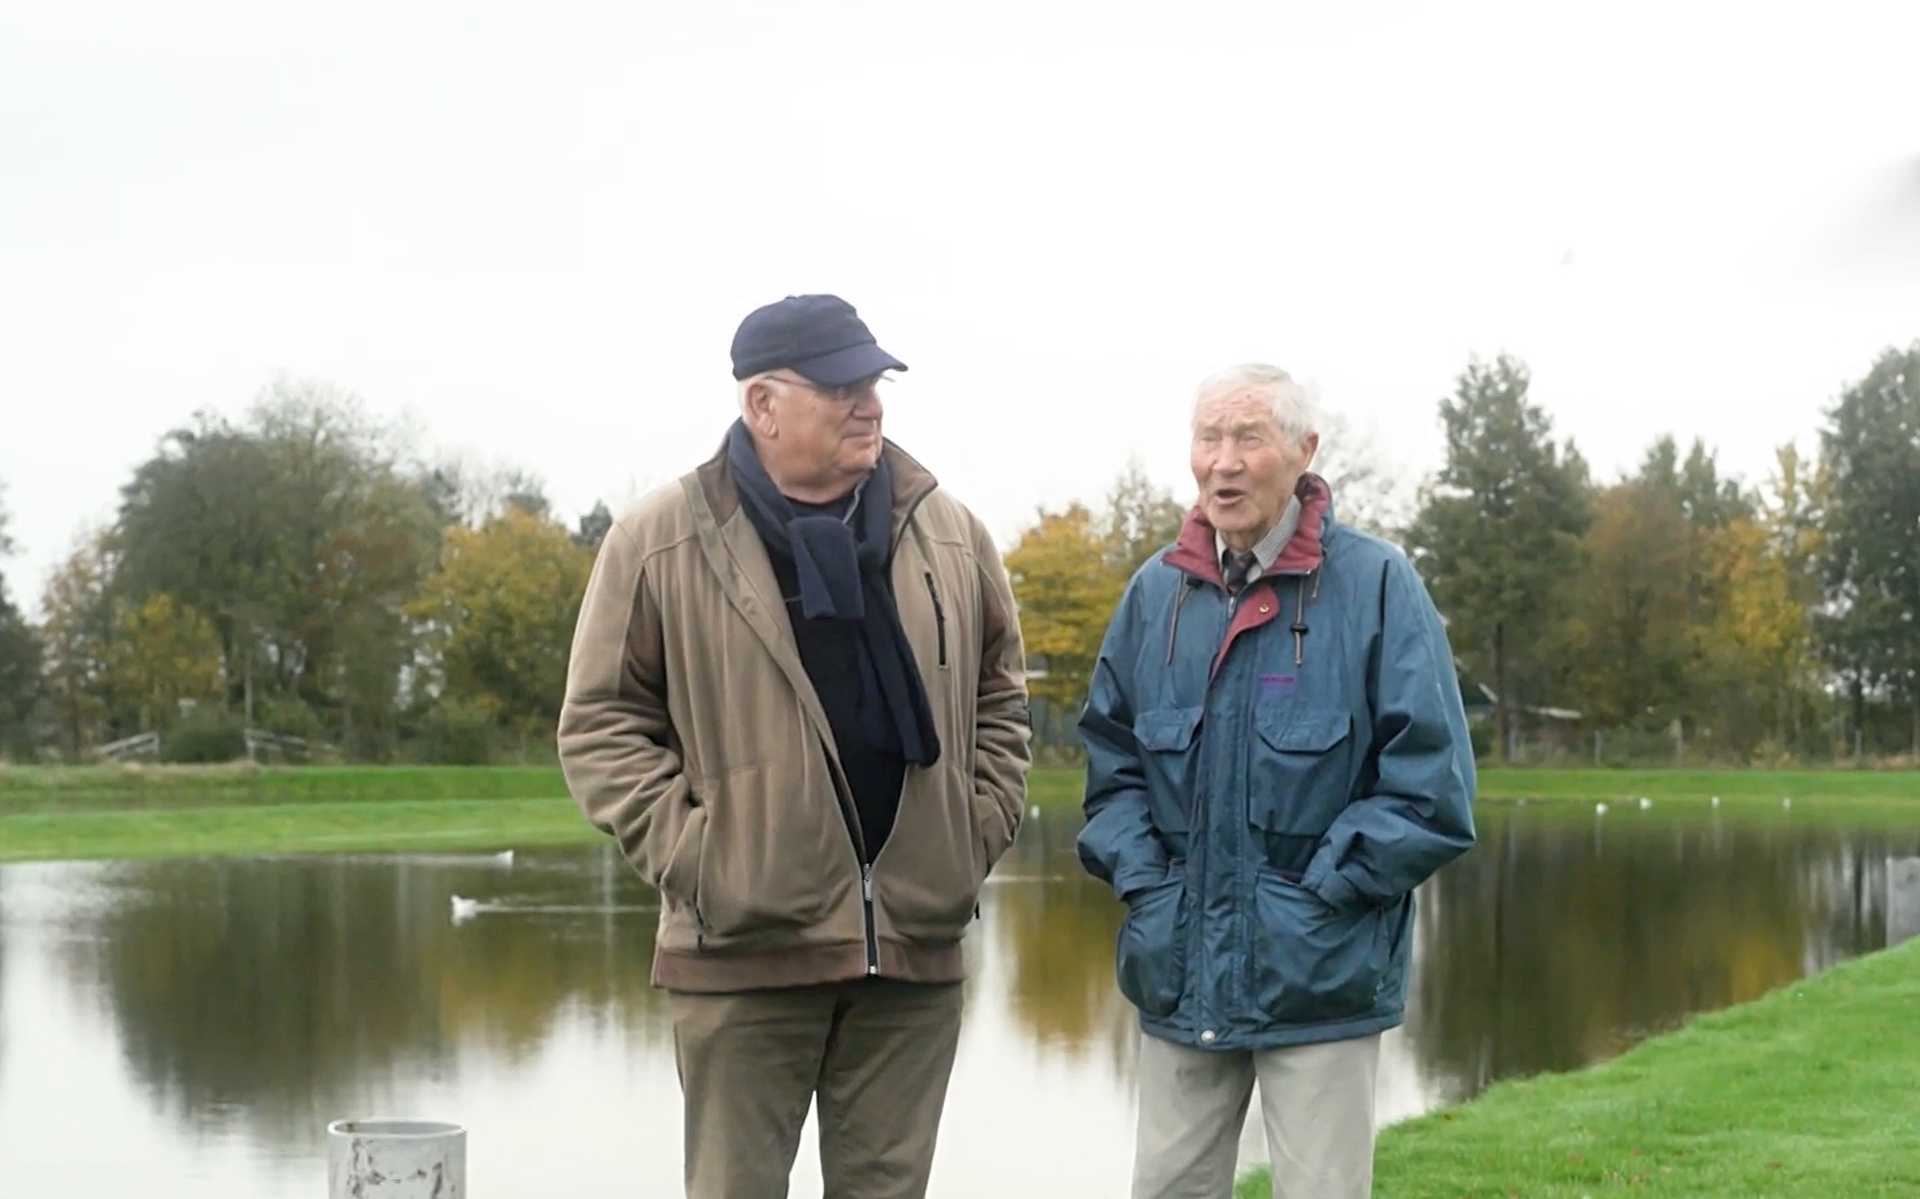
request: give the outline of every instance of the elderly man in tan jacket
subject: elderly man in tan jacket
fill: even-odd
[[[837,1199],[902,1199],[924,1195],[962,1017],[963,935],[976,917],[982,883],[1019,829],[1030,757],[1022,641],[1001,557],[982,523],[881,432],[881,375],[903,369],[843,299],[793,296],[751,312],[732,343],[741,414],[714,458],[627,512],[605,536],[576,629],[557,745],[569,788],[587,819],[611,836],[662,901],[652,980],[669,993],[685,1107],[685,1172],[689,1199],[784,1197],[807,1109],[817,1099],[824,1191]]]

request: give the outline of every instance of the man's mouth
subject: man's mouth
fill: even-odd
[[[1230,504],[1244,498],[1246,494],[1242,489],[1228,487],[1215,489],[1214,496],[1217,502]]]

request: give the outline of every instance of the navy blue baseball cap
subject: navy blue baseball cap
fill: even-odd
[[[810,381],[826,387],[839,387],[888,371],[906,371],[907,365],[882,349],[852,306],[837,296],[822,294],[791,296],[754,310],[741,322],[732,343],[733,378],[739,380],[774,369],[789,368]]]

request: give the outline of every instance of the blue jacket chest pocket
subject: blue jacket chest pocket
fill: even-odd
[[[1260,707],[1255,720],[1257,735],[1249,750],[1249,820],[1257,828],[1282,835],[1317,838],[1324,835],[1348,801],[1352,784],[1352,714],[1345,709],[1273,705]]]
[[[1190,831],[1190,820],[1185,804],[1193,792],[1199,767],[1198,734],[1204,710],[1203,706],[1155,709],[1138,714],[1132,727],[1148,787],[1150,813],[1154,826],[1163,831],[1183,833]]]

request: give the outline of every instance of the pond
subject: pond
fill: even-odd
[[[0,868],[0,1148],[9,1196],[287,1197],[325,1194],[325,1124],[343,1116],[418,1115],[466,1124],[473,1193],[506,1198],[561,1194],[584,1199],[679,1194],[679,1098],[663,1002],[646,982],[655,912],[651,894],[602,846],[517,852],[20,864]],[[1699,1011],[1734,1003],[1920,931],[1920,832],[1848,830],[1794,815],[1676,820],[1637,810],[1594,819],[1532,808],[1482,807],[1480,845],[1422,890],[1408,1024],[1387,1037],[1379,1096],[1384,1121],[1470,1096],[1495,1079],[1589,1064]],[[1112,944],[1120,910],[1102,887],[1082,877],[1072,851],[1077,816],[1036,817],[990,886],[971,951],[976,974],[933,1181],[938,1196],[1124,1194],[1129,1170],[1134,1022],[1112,983]],[[795,1174],[795,1196],[820,1193],[811,1126]],[[1242,1149],[1249,1162],[1264,1153],[1252,1127]]]

